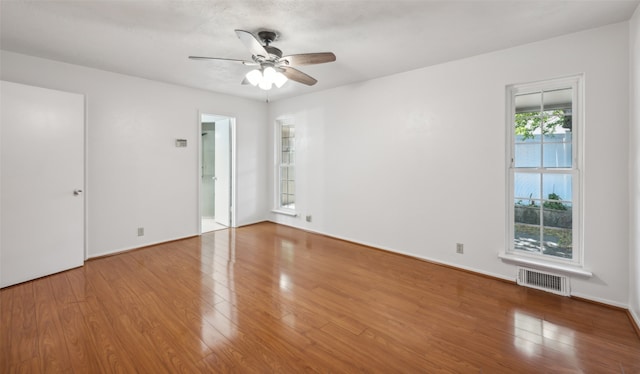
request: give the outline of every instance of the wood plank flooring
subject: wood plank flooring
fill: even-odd
[[[159,245],[87,262],[83,267],[0,290],[0,373],[298,373],[302,372],[337,373],[374,372],[389,373],[640,373],[640,341],[624,311],[566,298],[271,223],[263,223],[242,228],[217,231],[202,236]]]

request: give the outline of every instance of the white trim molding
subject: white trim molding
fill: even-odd
[[[508,262],[513,264],[522,265],[543,270],[561,272],[570,275],[576,275],[591,278],[594,274],[590,271],[580,267],[572,266],[568,264],[552,263],[548,261],[540,260],[532,258],[528,258],[507,253],[502,252],[497,255],[504,262]]]
[[[297,215],[299,214],[293,211],[279,210],[274,210],[276,209],[270,211],[273,213],[295,217],[299,216]]]

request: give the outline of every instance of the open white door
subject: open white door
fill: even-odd
[[[230,118],[222,120],[216,120],[215,125],[215,212],[215,221],[220,224],[227,226],[231,226],[230,217],[231,195],[231,131]]]
[[[0,125],[1,142],[0,163],[0,196],[0,288],[83,265],[84,257],[84,136],[84,96],[70,93],[1,81],[0,85],[2,110]]]

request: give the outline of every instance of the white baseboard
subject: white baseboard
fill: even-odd
[[[382,250],[407,256],[437,264],[460,269],[512,282],[516,281],[516,276],[510,277],[485,271],[480,269],[431,258],[410,253],[365,242],[356,240],[346,237],[337,236],[314,230],[308,229],[274,221],[269,221],[274,223],[325,236],[358,244]],[[572,292],[572,295],[587,300],[628,310],[631,312],[628,305],[610,300]],[[638,325],[639,320],[637,314],[632,314],[633,317]]]
[[[103,252],[97,254],[93,254],[85,259],[85,261],[91,259],[103,257],[110,256],[125,252],[142,248],[150,246],[157,245],[170,242],[190,238],[201,234],[193,234],[195,235],[190,235],[162,240],[154,242],[144,243],[131,247],[126,247],[112,250]]]
[[[627,304],[621,303],[614,301],[600,298],[589,295],[581,294],[582,293],[571,292],[571,296],[574,296],[583,299],[595,302],[602,304],[604,304],[627,310],[629,310],[629,306]]]
[[[635,311],[630,308],[626,310],[628,310],[629,314],[632,318],[634,320],[636,329],[640,329],[640,317]]]
[[[267,222],[269,220],[264,219],[260,220],[247,222],[244,222],[241,224],[236,225],[234,228],[238,228],[253,225],[258,224],[263,222]],[[277,223],[278,222],[270,221],[269,222]]]
[[[513,277],[509,277],[499,274],[489,272],[475,268],[452,263],[423,256],[378,245],[345,237],[338,236],[310,229],[295,226],[284,223],[273,221],[269,221],[277,224],[290,227],[308,232],[325,236],[332,238],[349,242],[393,253],[399,254],[421,260],[454,268],[458,268],[464,270],[512,282],[516,281],[515,274]]]

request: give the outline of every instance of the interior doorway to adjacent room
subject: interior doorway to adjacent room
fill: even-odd
[[[208,114],[201,114],[200,123],[201,140],[200,145],[200,209],[201,233],[224,229],[233,225],[233,202],[234,198],[233,189],[234,170],[233,164],[235,119],[231,117]]]

